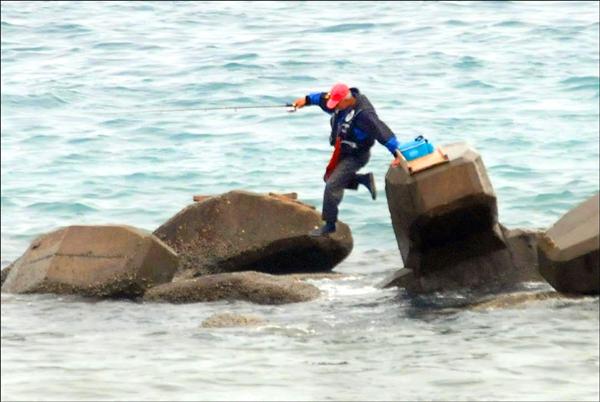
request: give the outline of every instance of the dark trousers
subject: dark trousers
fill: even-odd
[[[370,152],[362,152],[361,154],[355,155],[346,155],[342,156],[335,169],[327,180],[325,185],[322,214],[322,219],[328,222],[336,222],[338,214],[338,207],[342,200],[345,189],[357,190],[359,184],[365,183],[366,174],[357,174],[357,172],[368,163],[370,156]]]

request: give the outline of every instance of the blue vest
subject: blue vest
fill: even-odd
[[[356,127],[355,122],[357,117],[363,112],[367,110],[374,110],[369,101],[362,95],[358,95],[356,104],[349,110],[335,111],[332,115],[330,121],[331,127],[330,144],[334,145],[337,137],[341,137],[342,154],[358,154],[369,150],[374,142],[373,137]]]

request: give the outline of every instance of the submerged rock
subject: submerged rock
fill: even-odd
[[[241,327],[258,326],[266,324],[266,320],[261,317],[253,315],[245,315],[230,313],[219,313],[211,316],[202,322],[201,326],[204,328],[218,328]]]
[[[474,310],[481,310],[500,309],[516,307],[535,301],[542,301],[554,299],[563,299],[565,296],[553,291],[549,292],[524,292],[513,294],[509,294],[498,296],[493,299],[475,303],[468,307]]]
[[[596,194],[561,217],[544,235],[539,245],[540,274],[559,292],[577,294],[600,294],[599,225],[599,194]]]
[[[352,235],[347,225],[338,222],[336,233],[326,237],[316,238],[308,236],[308,232],[321,224],[320,214],[312,207],[295,200],[293,195],[265,195],[242,191],[232,191],[222,195],[207,197],[185,208],[156,230],[154,234],[176,250],[181,260],[180,268],[184,277],[191,277],[205,274],[252,270],[276,274],[330,271],[349,254],[353,246]]]
[[[527,280],[540,280],[536,267],[536,232],[510,231],[498,224],[496,197],[480,155],[464,143],[457,143],[444,147],[450,162],[413,174],[401,167],[390,167],[386,176],[386,193],[394,230],[405,268],[384,281],[382,287],[401,286],[415,292],[428,292],[466,288],[497,289]]]
[[[130,226],[107,226],[69,226],[41,236],[34,240],[24,255],[15,261],[2,287],[2,292],[17,293],[72,293],[90,296],[109,297],[134,297],[142,295],[145,289],[154,285],[171,281],[178,264],[177,256],[173,250],[150,233]]]
[[[258,272],[249,271],[206,275],[197,278],[178,281],[157,286],[148,290],[144,296],[144,301],[156,301],[176,303],[187,303],[206,302],[222,300],[239,300],[262,304],[281,304],[310,301],[317,298],[320,294],[319,288],[296,279],[280,276],[276,276]]]

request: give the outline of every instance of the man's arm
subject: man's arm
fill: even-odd
[[[399,149],[399,144],[397,138],[386,124],[380,120],[376,113],[371,109],[360,114],[359,118],[356,123],[357,127],[361,130],[374,136],[374,137],[378,142],[386,147],[395,158],[391,165],[395,166],[400,165],[404,167],[406,166],[406,161]]]
[[[296,108],[301,108],[305,106],[317,105],[324,111],[329,114],[333,113],[332,109],[327,108],[326,104],[328,99],[328,93],[324,92],[314,92],[309,94],[302,98],[299,98],[294,101],[292,105]]]
[[[396,137],[388,126],[378,118],[377,114],[372,110],[366,110],[360,114],[357,118],[356,124],[357,128],[364,132],[365,132],[374,137],[379,143],[383,145],[395,156],[399,146],[399,144]]]

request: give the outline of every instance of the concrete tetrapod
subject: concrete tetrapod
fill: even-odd
[[[401,167],[390,167],[386,176],[386,194],[392,222],[398,245],[406,269],[397,273],[396,277],[389,280],[387,286],[393,283],[407,288],[415,292],[426,292],[467,287],[471,288],[500,287],[516,283],[526,277],[536,276],[534,267],[525,267],[516,261],[531,261],[531,257],[523,256],[516,258],[506,238],[508,232],[514,245],[533,239],[525,239],[526,235],[520,235],[524,240],[517,239],[515,234],[509,232],[498,223],[496,197],[480,155],[465,143],[455,143],[443,147],[449,158],[449,162],[414,174]],[[529,247],[517,247],[530,254]],[[522,272],[523,268],[533,272]]]
[[[538,246],[539,268],[543,277],[559,292],[573,294],[600,294],[599,233],[599,193],[593,196],[564,215],[550,228],[546,232],[540,241]]]
[[[149,232],[129,226],[121,225],[107,225],[103,226],[69,226],[38,237],[21,257],[13,263],[2,287],[2,292],[15,293],[74,293],[88,296],[109,297],[135,297],[143,295],[147,288],[163,283],[171,281],[178,265],[178,258],[173,250]]]

